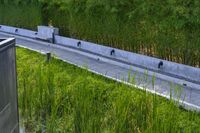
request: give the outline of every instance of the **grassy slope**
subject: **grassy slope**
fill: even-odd
[[[184,130],[186,132],[191,132],[194,130],[200,131],[199,127],[200,123],[200,115],[196,113],[182,110],[177,107],[173,101],[169,101],[159,97],[155,96],[125,85],[117,83],[108,79],[101,77],[58,60],[54,59],[49,64],[45,62],[45,56],[23,49],[17,47],[17,59],[19,94],[19,103],[21,116],[24,120],[25,127],[30,131],[31,130],[40,131],[45,128],[47,132],[83,132],[87,133],[100,132],[164,132],[180,132]]]

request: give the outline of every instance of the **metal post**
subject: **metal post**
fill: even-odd
[[[51,59],[51,53],[49,52],[47,52],[46,55],[47,56],[46,60],[48,63]]]

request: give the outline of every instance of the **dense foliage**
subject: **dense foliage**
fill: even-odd
[[[49,21],[55,26],[60,28],[62,35],[74,37],[99,43],[131,51],[161,58],[198,67],[200,66],[200,36],[199,38],[200,30],[200,0],[123,0],[50,0],[41,0],[37,1],[29,0],[10,0],[0,0],[6,3],[15,3],[15,6],[20,8],[21,5],[29,5],[29,7],[36,7],[35,12],[33,10],[30,16],[19,19],[26,24],[21,23],[20,26],[32,28],[36,26],[38,23],[48,25]],[[10,22],[8,18],[1,19],[2,13],[0,11],[0,23],[6,24],[19,25],[18,21]],[[32,16],[38,16],[40,21],[34,22],[28,26],[26,23],[26,19],[32,18],[32,20],[37,18]],[[3,12],[3,14],[9,14],[8,10]],[[26,14],[31,12],[28,8]],[[38,14],[38,6],[41,10]],[[17,16],[23,16],[23,12],[22,15]]]
[[[17,48],[17,55],[18,80],[19,102],[19,106],[21,117],[21,121],[26,128],[27,132],[68,133],[132,133],[130,132],[139,133],[183,133],[200,132],[200,116],[198,113],[187,111],[177,107],[177,103],[172,100],[168,100],[144,91],[137,90],[136,88],[124,85],[91,73],[86,70],[80,69],[76,67],[55,59],[52,59],[50,63],[45,62],[46,57],[30,51]]]

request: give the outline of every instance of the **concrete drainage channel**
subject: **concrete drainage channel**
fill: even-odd
[[[125,83],[129,85],[133,85],[129,82],[129,76],[131,75],[135,77],[135,85],[140,89],[144,89],[152,93],[155,93],[161,96],[168,98],[172,95],[174,99],[179,101],[181,105],[188,109],[192,109],[200,111],[200,69],[159,59],[137,54],[121,50],[92,43],[80,40],[59,36],[59,29],[51,27],[38,26],[38,31],[34,31],[12,27],[8,26],[0,25],[0,37],[15,37],[18,46],[42,53],[44,54],[51,53],[60,59],[64,61],[82,68],[86,66],[88,70],[94,73],[99,74],[114,80]],[[174,88],[179,88],[180,96],[176,95]]]

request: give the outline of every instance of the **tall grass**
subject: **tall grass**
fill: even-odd
[[[0,23],[2,24],[13,25],[32,29],[41,24],[47,25],[51,21],[54,27],[59,27],[62,35],[90,41],[126,50],[160,58],[197,67],[200,67],[200,41],[199,37],[200,29],[199,21],[200,19],[198,14],[200,13],[198,0],[178,1],[174,0],[168,1],[142,1],[138,0],[134,1],[129,0],[119,1],[114,1],[109,0],[105,1],[93,0],[83,0],[79,1],[69,0],[65,1],[61,0],[56,1],[52,0],[47,1],[43,0],[32,2],[32,5],[25,0],[16,0],[15,2],[11,2],[8,4],[1,4],[0,9]],[[15,3],[14,5],[10,3]]]
[[[13,4],[7,4],[5,7],[5,5],[0,3],[0,24],[4,25],[8,25],[13,26],[25,28],[29,29],[36,30],[37,26],[42,24],[41,9],[39,4],[29,3],[28,5],[24,4],[17,5]]]
[[[135,88],[118,83],[100,76],[98,76],[87,71],[65,63],[55,59],[53,59],[47,64],[45,56],[23,49],[17,48],[17,55],[18,80],[19,88],[19,105],[22,123],[25,125],[27,132],[41,132],[43,131],[52,133],[61,132],[74,132],[78,133],[83,132],[83,133],[118,132],[122,133],[129,132],[148,132],[152,133],[156,132],[160,133],[179,132],[200,132],[200,115],[195,112],[187,111],[178,107],[176,102],[172,100],[167,100],[156,95],[149,94],[148,92],[138,90]],[[133,82],[135,80],[130,78]]]

